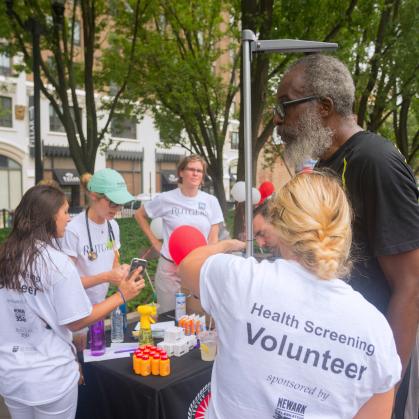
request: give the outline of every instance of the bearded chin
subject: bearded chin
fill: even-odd
[[[286,145],[284,152],[284,158],[290,166],[295,167],[301,166],[307,159],[319,159],[332,144],[333,131],[329,128],[323,126],[320,116],[313,110],[309,110],[300,117],[295,128],[288,127],[283,131],[283,135]]]

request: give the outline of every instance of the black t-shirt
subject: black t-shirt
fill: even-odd
[[[392,143],[373,133],[362,131],[352,136],[329,160],[318,162],[317,167],[328,167],[335,171],[341,179],[354,211],[352,256],[354,264],[349,280],[351,285],[382,312],[386,311],[390,296],[390,287],[378,263],[377,256],[399,254],[419,248],[419,216],[418,191],[414,175],[402,155]]]

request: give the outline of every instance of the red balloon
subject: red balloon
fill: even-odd
[[[264,181],[259,187],[259,191],[261,195],[261,198],[258,204],[260,204],[275,191],[275,187],[274,186],[271,182],[267,181]]]
[[[169,239],[169,251],[172,258],[176,265],[179,265],[182,260],[193,250],[199,247],[207,245],[207,241],[202,233],[196,228],[192,226],[187,225],[183,225],[176,228],[172,233]]]

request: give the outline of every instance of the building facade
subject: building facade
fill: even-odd
[[[16,207],[25,191],[35,183],[34,149],[30,145],[31,103],[33,92],[33,81],[23,72],[17,75],[12,75],[12,63],[9,57],[0,55],[0,209],[12,210]],[[119,171],[124,177],[131,193],[135,196],[145,194],[153,197],[155,193],[176,187],[176,167],[179,161],[187,152],[181,146],[174,146],[169,149],[161,147],[159,134],[154,125],[152,117],[146,113],[139,122],[134,118],[121,120],[111,126],[112,143],[106,151],[97,153],[95,170],[109,167]],[[43,156],[44,178],[56,180],[64,190],[72,207],[84,206],[84,194],[80,187],[79,175],[71,158],[65,132],[61,122],[46,98],[41,95],[41,137],[43,145]],[[231,120],[223,153],[224,173],[224,183],[228,199],[230,195],[230,187],[236,171],[238,152],[238,121]],[[79,91],[77,95],[83,96],[83,91]],[[85,113],[82,108],[83,119],[85,122]]]

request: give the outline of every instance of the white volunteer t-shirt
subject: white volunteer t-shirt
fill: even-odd
[[[77,259],[75,263],[80,276],[91,276],[112,270],[115,254],[109,239],[109,235],[107,223],[97,224],[89,219],[89,226],[93,249],[97,254],[97,259],[93,261],[88,260],[88,253],[90,249],[86,223],[85,210],[76,216],[68,223],[64,238],[60,240],[60,245],[64,253]],[[105,298],[110,284],[106,282],[86,289],[86,292],[93,305],[102,302]],[[120,237],[119,226],[115,220],[109,220],[115,237],[115,245],[116,249],[120,249]]]
[[[230,255],[217,255],[208,259],[201,270],[200,283],[201,303],[205,311],[214,317],[219,337],[219,347],[212,373],[212,397],[209,410],[209,419],[238,417],[242,419],[291,417],[300,419],[315,418],[352,418],[366,401],[374,394],[389,391],[400,380],[401,366],[390,327],[381,313],[348,285],[339,279],[327,281],[318,279],[295,262],[282,260],[259,263],[253,258],[246,259]]]
[[[0,331],[0,395],[30,405],[49,403],[59,399],[79,380],[79,370],[71,347],[72,335],[65,325],[90,315],[92,308],[81,283],[80,278],[71,260],[64,254],[49,246],[41,252],[45,263],[41,263],[41,256],[36,261],[36,278],[43,287],[43,292],[27,286],[22,286],[22,292],[6,289],[0,289],[0,316],[2,324]]]
[[[199,190],[195,197],[189,197],[182,194],[180,187],[176,189],[162,193],[157,196],[151,201],[144,205],[145,211],[150,218],[162,217],[163,221],[163,242],[161,254],[167,258],[172,259],[169,251],[168,244],[170,236],[174,229],[183,225],[189,225],[195,227],[202,232],[207,240],[212,225],[223,222],[223,216],[221,208],[217,199],[213,196]]]

